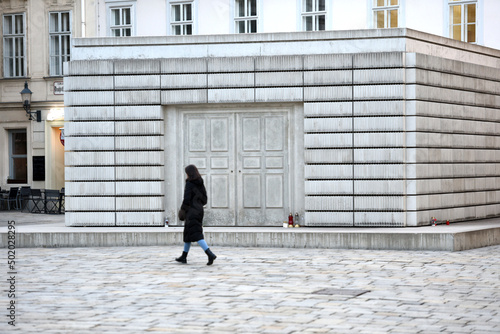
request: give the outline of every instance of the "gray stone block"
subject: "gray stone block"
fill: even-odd
[[[303,72],[304,85],[309,86],[317,86],[340,85],[351,85],[353,80],[352,79],[352,71],[348,70],[334,70],[330,71],[307,71]]]
[[[66,226],[115,226],[115,212],[68,212],[66,207],[65,218],[65,222]]]
[[[111,106],[109,107],[101,107],[103,106],[97,107],[90,106],[88,107],[65,107],[65,116],[64,114],[65,121],[84,121],[89,120],[87,121],[100,120],[114,120],[114,114],[115,108]]]
[[[368,116],[378,115],[382,116],[387,115],[405,115],[405,101],[354,101],[354,115],[357,116],[361,115]]]
[[[115,119],[118,120],[163,120],[164,116],[163,111],[161,106],[115,106]]]
[[[116,146],[116,150],[164,150],[164,136],[121,136],[115,138]]]
[[[65,106],[91,106],[102,105],[100,106],[109,105],[114,105],[114,92],[110,91],[91,91],[87,92],[67,92],[64,96],[64,100]]]
[[[351,165],[305,165],[305,178],[313,180],[336,179],[352,179],[353,175],[353,169]]]
[[[73,151],[65,152],[65,166],[85,166],[94,165],[98,166],[115,165],[115,156],[114,152],[89,152]]]
[[[304,159],[305,163],[322,163],[326,164],[330,163],[352,163],[353,159],[353,151],[350,147],[346,149],[306,149],[304,152]]]
[[[75,166],[71,167],[65,167],[65,179],[68,181],[110,181],[115,179],[115,168],[113,167],[98,166],[94,167],[84,167]]]
[[[304,87],[304,101],[308,102],[321,101],[333,101],[352,100],[352,88],[348,86],[332,86],[334,87],[326,86],[321,87]]]
[[[145,89],[153,89],[160,90],[160,75],[138,75],[128,76],[122,75],[124,76],[115,76],[114,81],[115,89],[138,89],[136,88]]]
[[[405,70],[402,68],[385,68],[383,69],[372,69],[354,70],[353,79],[354,84],[401,84],[405,83]]]
[[[208,93],[207,89],[193,89],[189,90],[183,90],[161,91],[161,104],[165,105],[172,104],[200,103],[208,103]]]
[[[255,88],[255,102],[292,102],[303,101],[303,89],[300,87],[282,87],[278,88]]]
[[[255,90],[252,88],[243,88],[239,89],[208,89],[208,103],[234,103],[255,102]]]
[[[114,61],[110,60],[73,60],[68,63],[68,71],[67,76],[88,75],[112,75],[114,71]]]
[[[301,56],[290,56],[275,56],[255,57],[255,71],[290,71],[290,70],[294,71],[303,69],[303,60]]]
[[[131,182],[125,181],[127,182],[116,182],[116,194],[120,196],[125,196],[123,195],[132,196],[142,196],[151,195],[162,196],[164,193],[164,183],[161,181],[141,181]]]
[[[125,60],[115,60],[114,65],[114,74],[156,74],[160,73],[160,60],[156,59],[127,59]]]
[[[384,68],[399,67],[404,67],[404,53],[400,52],[385,52],[383,53],[369,53],[353,54],[353,68],[375,68],[380,67]]]
[[[164,165],[165,162],[164,153],[163,151],[118,151],[113,153],[116,160],[116,164],[121,165]]]
[[[305,215],[306,226],[346,226],[348,227],[353,226],[353,218],[354,216],[352,212],[307,212],[306,210]]]
[[[305,180],[305,195],[324,195],[353,194],[353,180],[323,180],[319,181]]]
[[[318,116],[322,117],[327,116],[352,116],[352,102],[319,102],[315,103],[304,103],[304,115],[307,117],[314,117]]]
[[[346,133],[332,133],[322,134],[306,133],[304,136],[304,148],[339,148],[352,147],[352,134]]]
[[[114,90],[114,76],[73,76],[71,77],[64,77],[64,88],[66,92],[77,90],[81,91],[86,90],[90,90],[94,91],[99,90]]]
[[[315,196],[311,197],[306,195],[305,200],[305,209],[313,211],[337,211],[353,210],[353,200],[352,196]]]
[[[66,151],[92,151],[115,150],[115,141],[114,137],[71,137],[69,136],[65,138],[65,147]]]
[[[337,69],[352,69],[352,60],[353,56],[349,54],[326,54],[324,55],[304,55],[304,70],[314,70]]]
[[[178,89],[180,88],[191,89],[208,88],[207,74],[169,74],[161,76],[161,89]]]
[[[328,132],[347,132],[352,130],[352,122],[353,122],[351,118],[305,118],[304,121],[304,132],[308,133],[317,132],[315,133]]]
[[[164,129],[165,125],[163,121],[143,121],[125,122],[115,122],[115,135],[164,135]]]
[[[65,182],[65,196],[87,196],[94,195],[107,196],[111,196],[115,195],[115,181],[105,182],[94,182],[90,181],[88,182],[82,181],[84,182]]]
[[[65,198],[65,210],[70,211],[113,211],[116,209],[115,204],[115,197],[75,197],[69,196]]]
[[[212,57],[207,59],[208,72],[211,73],[236,72],[253,72],[255,69],[255,58],[251,57]]]
[[[116,226],[164,226],[163,212],[116,212]]]
[[[222,88],[229,87],[234,88],[238,87],[253,88],[255,84],[255,73],[215,73],[213,74],[208,74],[208,88]]]
[[[172,73],[207,73],[207,59],[203,58],[172,58],[170,59],[160,59],[160,67],[161,73],[167,74]]]
[[[116,180],[132,180],[155,181],[160,181],[164,179],[164,166],[119,166],[115,167],[116,173]]]
[[[160,99],[160,90],[149,90],[133,91],[130,90],[126,91],[115,91],[115,104],[118,105],[157,105],[161,104]]]
[[[279,87],[298,86],[302,87],[304,83],[303,76],[303,72],[256,72],[255,75],[255,87],[273,87],[277,86]]]
[[[354,193],[358,195],[405,195],[405,181],[403,180],[353,180],[354,188]]]

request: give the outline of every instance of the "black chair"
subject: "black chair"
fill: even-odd
[[[32,189],[30,190],[30,194],[29,201],[34,205],[30,208],[30,212],[35,213],[40,213],[43,211],[44,207],[44,202],[41,191],[40,189]]]
[[[21,210],[22,212],[26,208],[28,203],[29,203],[29,199],[31,191],[31,188],[28,186],[24,187],[21,187],[21,188],[18,195],[18,208],[22,209]]]
[[[1,198],[2,204],[5,203],[7,203],[7,209],[10,210],[11,210],[11,203],[13,204],[13,208],[17,208],[17,204],[18,198],[17,199],[19,187],[11,187],[9,191],[9,194],[7,198]]]
[[[45,213],[59,213],[59,208],[60,194],[59,190],[52,190],[46,189],[45,192],[44,205],[44,209]]]

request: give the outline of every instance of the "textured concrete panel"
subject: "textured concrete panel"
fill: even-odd
[[[65,136],[81,136],[85,135],[90,136],[94,135],[98,136],[107,135],[114,135],[115,122],[70,122],[64,125],[65,132]]]
[[[115,134],[118,135],[163,135],[164,131],[164,121],[134,121],[132,122],[116,122],[115,125],[116,131],[115,129]]]
[[[138,181],[136,182],[116,182],[116,194],[120,196],[125,195],[133,195],[137,196],[152,195],[164,195],[164,183],[160,181]]]
[[[279,88],[255,88],[255,102],[294,102],[303,100],[303,89],[300,87],[292,88],[283,87]]]
[[[115,195],[115,182],[65,182],[65,196],[79,196],[83,195],[88,196],[93,195],[108,196]]]
[[[404,142],[405,133],[401,132],[397,133],[359,133],[354,135],[354,147],[393,147],[397,145],[402,146]]]
[[[164,151],[118,151],[113,153],[115,154],[116,164],[121,165],[163,165],[165,162]]]
[[[405,130],[405,119],[400,116],[398,117],[376,117],[378,118],[370,117],[357,117],[352,120],[354,124],[354,130],[357,131],[401,131]]]
[[[87,75],[100,75],[113,74],[114,61],[110,60],[74,60],[68,63],[68,71],[67,76]]]
[[[138,89],[136,88],[144,89],[160,89],[160,75],[135,75],[131,76],[114,76],[115,85],[115,89]]]
[[[352,85],[352,71],[348,70],[337,70],[335,71],[317,71],[303,72],[304,80],[304,85],[308,86],[333,85]]]
[[[66,166],[97,165],[115,165],[115,156],[114,152],[66,152],[64,158]]]
[[[254,87],[255,83],[255,77],[254,73],[218,73],[214,74],[208,74],[208,88],[236,87]]]
[[[65,107],[65,116],[64,114],[65,121],[75,121],[90,120],[88,121],[97,120],[110,120],[114,119],[114,109],[116,108],[112,107]]]
[[[401,163],[405,162],[405,153],[404,149],[393,148],[383,149],[378,148],[376,149],[354,149],[354,162],[357,163]]]
[[[208,103],[208,91],[205,89],[192,89],[190,90],[184,90],[162,91],[161,94],[161,104],[165,105],[172,104],[198,103]]]
[[[95,151],[111,150],[115,149],[115,141],[114,137],[66,137],[65,142],[65,151],[76,151],[80,150]]]
[[[164,116],[163,111],[161,106],[115,106],[115,120],[152,120],[156,119],[159,120],[163,120]]]
[[[233,103],[240,102],[238,103],[247,102],[255,102],[255,92],[253,88],[248,89],[242,88],[244,89],[208,89],[208,103]]]
[[[161,65],[161,73],[206,73],[207,69],[207,60],[203,58],[198,58],[184,59],[180,58],[176,59],[160,59]]]
[[[65,220],[66,226],[115,226],[115,212],[70,212],[66,211],[65,216]]]
[[[97,167],[65,167],[65,179],[68,181],[98,181],[115,180],[115,167],[105,167],[101,166]]]
[[[315,179],[319,180],[324,179],[351,179],[353,176],[353,169],[351,165],[306,165],[304,171],[306,179]]]
[[[168,75],[161,75],[161,89],[176,89],[183,88],[190,89],[207,88],[208,84],[207,82],[208,78],[207,79],[207,74],[172,74]]]
[[[404,207],[405,197],[401,196],[354,196],[354,206],[355,210],[362,210],[360,211],[369,210],[376,210],[385,211],[390,210],[399,211],[403,211]]]
[[[120,105],[143,105],[156,104],[160,104],[160,90],[132,91],[115,91],[115,104]]]
[[[353,76],[354,84],[401,84],[405,83],[405,70],[402,68],[385,68],[383,69],[374,69],[354,70]]]
[[[352,98],[352,87],[348,86],[340,86],[330,87],[327,86],[323,87],[304,87],[304,101],[310,102],[319,101],[328,101],[351,100]]]
[[[305,212],[306,226],[346,226],[348,227],[353,226],[353,218],[354,216],[352,212]]]
[[[164,226],[163,212],[116,212],[116,226]]]
[[[324,195],[353,194],[353,180],[323,180],[319,181],[307,180],[305,183],[305,195]]]
[[[65,207],[66,211],[115,211],[115,197],[73,197],[67,196],[65,199]]]
[[[65,91],[80,90],[110,90],[114,89],[114,76],[75,76],[71,77],[64,77],[64,87]]]
[[[346,133],[329,133],[327,134],[305,134],[304,139],[304,148],[339,148],[352,147],[352,134]]]
[[[353,122],[352,118],[305,118],[304,121],[304,132],[318,132],[316,133],[325,132],[344,132],[351,131],[352,129]]]
[[[378,100],[397,99],[401,99],[405,98],[405,85],[366,85],[362,86],[353,86],[354,94],[354,99],[359,100]]]
[[[404,177],[404,165],[402,164],[388,165],[390,164],[378,164],[374,165],[354,165],[354,177],[361,179],[398,179]]]
[[[160,61],[156,59],[134,59],[132,60],[116,60],[114,63],[114,74],[156,74],[160,72]]]
[[[119,150],[163,150],[164,146],[164,136],[147,136],[149,137],[141,136],[132,136],[130,137],[116,137],[115,142],[116,140],[116,149]]]
[[[354,101],[354,115],[357,116],[361,115],[366,116],[372,116],[379,115],[383,116],[396,115],[405,115],[405,101]]]
[[[354,212],[354,218],[355,226],[376,227],[384,226],[405,227],[405,213],[401,212]]]
[[[345,54],[327,54],[323,55],[304,55],[304,70],[313,70],[336,69],[351,69],[353,56]]]
[[[388,52],[384,53],[369,53],[353,54],[353,68],[375,68],[380,67],[384,68],[397,67],[404,67],[404,53],[398,52]]]
[[[354,193],[368,195],[366,194],[381,195],[387,195],[391,194],[396,195],[405,195],[405,180],[354,180]]]
[[[315,103],[304,103],[304,115],[307,117],[313,117],[318,116],[322,117],[327,116],[345,116],[352,117],[353,108],[352,110],[353,102],[317,102]]]
[[[91,92],[67,92],[64,96],[64,104],[67,106],[84,106],[107,105],[114,105],[114,91],[93,91]]]
[[[164,197],[162,196],[160,197],[116,197],[116,210],[121,211],[148,211],[155,210],[157,211],[164,210],[164,203],[163,205]]]
[[[260,73],[258,71],[255,75],[255,87],[272,87],[279,86],[277,87],[298,86],[303,86],[303,72],[264,72]]]
[[[313,211],[335,211],[339,210],[344,211],[353,209],[353,200],[352,196],[313,196],[315,197],[305,196],[305,209]]]
[[[208,72],[212,73],[231,72],[253,72],[255,69],[255,58],[251,57],[213,57],[207,59],[207,64]]]
[[[163,166],[141,166],[123,167],[119,166],[121,167],[116,167],[116,180],[163,180],[164,168]]]
[[[280,70],[278,71],[297,70],[303,70],[303,61],[301,56],[270,56],[266,57],[255,57],[255,71],[273,71]]]
[[[304,161],[307,163],[321,163],[325,164],[332,163],[353,163],[353,151],[350,147],[345,149],[306,149],[304,152]]]

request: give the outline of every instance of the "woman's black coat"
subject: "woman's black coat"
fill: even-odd
[[[183,237],[184,242],[195,242],[204,239],[202,223],[204,215],[204,211],[203,207],[207,202],[207,197],[206,190],[203,183],[203,179],[200,178],[195,180],[186,180],[184,193],[184,197],[181,208],[185,210],[186,214]]]

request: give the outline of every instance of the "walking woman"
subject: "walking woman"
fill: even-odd
[[[184,196],[180,211],[179,212],[179,219],[184,220],[182,216],[185,212],[185,220],[183,236],[184,246],[184,250],[181,257],[175,259],[175,260],[182,263],[187,263],[187,256],[192,242],[197,242],[202,248],[208,256],[208,261],[207,265],[212,265],[214,260],[216,259],[216,255],[212,253],[204,239],[202,223],[204,214],[203,206],[207,203],[207,195],[203,180],[196,166],[192,165],[188,165],[185,169],[187,177],[184,192]]]

